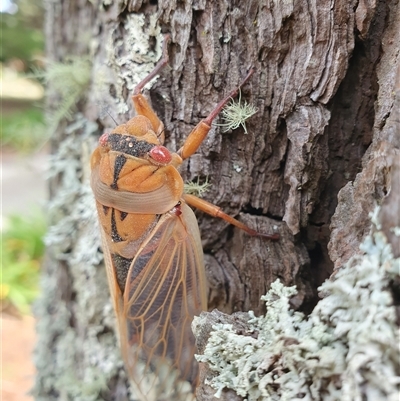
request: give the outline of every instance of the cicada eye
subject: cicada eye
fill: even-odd
[[[152,160],[158,164],[165,165],[169,164],[171,162],[172,158],[171,154],[167,148],[163,146],[159,145],[161,146],[154,146],[149,152],[149,156]]]
[[[99,139],[99,144],[101,147],[105,147],[107,144],[109,135],[108,133],[104,133],[104,135],[103,133]]]

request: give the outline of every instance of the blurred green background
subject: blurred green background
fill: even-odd
[[[25,194],[20,192],[26,186],[24,182],[31,179],[28,174],[37,174],[33,177],[38,182],[34,188],[44,186],[44,179],[41,168],[37,172],[32,166],[32,162],[37,160],[40,165],[44,164],[47,133],[44,119],[43,106],[44,89],[40,82],[34,78],[36,71],[41,70],[44,64],[44,37],[43,33],[44,11],[42,1],[34,0],[1,0],[1,29],[2,35],[0,57],[1,79],[1,117],[0,134],[2,157],[2,204],[1,229],[1,254],[2,272],[0,292],[2,303],[2,311],[13,313],[30,313],[30,305],[38,294],[38,281],[40,265],[44,250],[43,237],[46,230],[45,218],[35,191],[30,191]],[[18,208],[9,212],[9,204]]]

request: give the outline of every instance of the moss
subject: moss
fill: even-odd
[[[390,247],[381,231],[368,236],[361,246],[363,254],[353,257],[335,276],[334,280],[325,282],[320,288],[324,296],[309,317],[289,309],[289,298],[297,293],[294,287],[285,288],[278,280],[273,284],[267,295],[262,298],[266,303],[267,312],[265,316],[256,317],[250,311],[249,334],[256,333],[255,338],[249,335],[239,335],[228,325],[216,325],[203,355],[197,357],[199,361],[207,362],[212,370],[218,374],[209,383],[218,391],[215,396],[219,397],[223,388],[231,388],[248,400],[361,400],[397,400],[399,392],[400,351],[398,345],[400,341],[392,295],[389,290],[389,282],[400,275],[400,259],[393,258]]]

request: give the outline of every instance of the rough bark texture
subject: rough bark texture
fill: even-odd
[[[373,91],[374,95],[370,100],[372,108],[368,111],[371,122],[369,134],[372,141],[361,161],[361,172],[356,175],[355,179],[348,182],[338,194],[338,206],[332,219],[331,226],[331,238],[329,246],[330,256],[338,269],[349,257],[358,251],[358,247],[369,228],[368,215],[376,205],[380,205],[390,186],[390,171],[392,164],[399,160],[400,139],[399,122],[399,108],[398,103],[400,67],[398,42],[400,38],[399,26],[400,22],[400,11],[397,3],[377,3],[375,7],[375,13],[371,14],[368,26],[369,33],[368,37],[371,44],[367,49],[368,53],[372,58],[370,63],[375,65],[371,72],[373,80],[370,80],[370,85],[366,89],[370,97],[373,85],[380,89]],[[398,192],[396,196],[399,203]],[[357,122],[361,116],[357,116]],[[398,243],[394,249],[399,247]]]
[[[318,285],[354,253],[369,227],[368,213],[385,198],[390,186],[389,173],[391,166],[399,157],[400,142],[395,77],[399,74],[400,10],[396,1],[274,1],[262,0],[238,1],[197,0],[187,1],[53,1],[47,0],[47,58],[60,62],[72,55],[92,57],[92,79],[86,96],[77,106],[78,113],[71,122],[62,121],[53,138],[54,154],[66,138],[74,138],[65,163],[75,166],[77,181],[87,187],[88,157],[99,135],[105,130],[127,120],[133,112],[129,97],[133,87],[150,70],[160,55],[161,32],[171,32],[170,65],[147,93],[165,125],[167,148],[178,149],[190,131],[241,80],[252,65],[257,72],[242,89],[242,99],[256,106],[259,112],[247,121],[248,135],[240,128],[225,134],[215,125],[197,154],[191,157],[181,170],[185,181],[208,179],[211,185],[203,197],[261,232],[279,232],[281,239],[274,243],[249,236],[216,219],[198,213],[209,283],[209,307],[226,312],[254,310],[256,314],[264,311],[260,298],[277,277],[286,285],[297,285],[298,294],[292,305],[307,311],[315,305]],[[35,391],[38,400],[72,399],[127,400],[129,396],[115,338],[104,268],[83,255],[90,246],[96,247],[96,242],[86,243],[97,228],[83,220],[74,222],[61,254],[49,254],[44,273],[44,295],[37,308],[39,339],[36,355],[38,375]],[[65,200],[58,213],[64,216],[80,207],[82,200],[76,195]],[[51,185],[52,197],[63,189],[62,182],[71,178],[61,167]],[[57,103],[57,96],[49,89],[49,108]],[[81,389],[78,377],[85,377],[86,384]],[[391,203],[399,202],[398,195],[392,194]]]

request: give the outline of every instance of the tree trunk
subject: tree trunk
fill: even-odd
[[[298,295],[291,301],[294,308],[309,312],[318,303],[317,287],[356,252],[370,225],[368,215],[389,191],[389,168],[397,160],[400,146],[398,107],[400,85],[396,78],[399,74],[400,13],[397,1],[261,1],[171,0],[151,1],[47,1],[47,56],[49,61],[68,63],[69,56],[90,57],[90,81],[71,118],[61,118],[52,138],[53,155],[50,212],[53,226],[48,235],[49,249],[43,272],[43,295],[36,307],[39,339],[35,356],[38,372],[34,394],[38,400],[135,400],[129,393],[115,335],[115,324],[100,252],[100,243],[94,204],[89,185],[89,157],[101,133],[128,120],[132,113],[130,97],[133,87],[151,70],[161,53],[162,32],[171,34],[169,65],[145,94],[165,125],[166,147],[177,150],[193,127],[231,90],[235,88],[251,67],[255,68],[254,76],[241,90],[241,101],[254,105],[259,111],[246,122],[248,135],[241,126],[225,134],[216,124],[198,152],[185,163],[181,172],[185,181],[207,181],[211,184],[203,197],[260,232],[279,232],[281,240],[274,242],[252,237],[218,219],[197,212],[203,243],[209,289],[209,310],[216,308],[226,313],[254,310],[257,315],[265,311],[260,298],[278,277],[286,285],[297,285]],[[60,95],[50,83],[47,107],[53,115],[60,110]],[[75,70],[78,79],[83,72]]]

